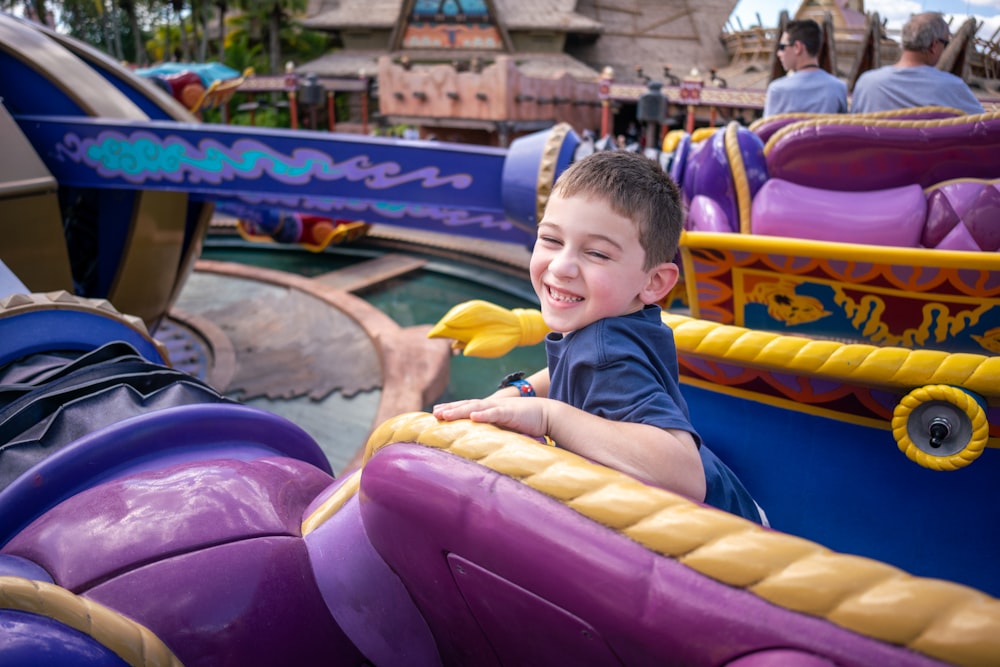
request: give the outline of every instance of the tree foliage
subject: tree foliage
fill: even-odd
[[[141,65],[167,60],[194,62],[217,60],[239,71],[251,66],[259,73],[282,73],[285,59],[303,62],[319,57],[328,48],[325,34],[303,29],[296,20],[305,12],[308,0],[62,0],[58,5],[56,22],[71,35],[104,51],[114,58]],[[21,0],[26,16],[47,11],[54,5],[43,0]],[[2,4],[13,7],[18,0],[8,0]]]

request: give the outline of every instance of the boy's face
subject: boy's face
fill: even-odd
[[[658,271],[643,271],[645,252],[640,244],[637,226],[629,219],[615,213],[602,198],[583,196],[563,197],[553,194],[538,227],[537,237],[530,263],[531,281],[540,301],[543,318],[547,326],[554,331],[564,333],[576,330],[603,318],[618,316],[634,312],[657,300],[650,282],[659,282],[653,275]]]

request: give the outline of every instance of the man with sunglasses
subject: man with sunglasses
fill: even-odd
[[[818,22],[809,19],[791,21],[787,23],[777,46],[777,56],[787,74],[771,82],[767,88],[763,116],[768,117],[776,114],[792,112],[842,113],[847,111],[847,91],[846,84],[821,68],[818,63],[818,57],[822,33]]]
[[[935,68],[950,41],[949,26],[940,12],[925,12],[911,17],[901,30],[902,55],[896,64],[865,72],[858,79],[854,87],[851,110],[853,114],[923,106],[943,106],[958,109],[968,114],[984,113],[983,106],[960,77]]]

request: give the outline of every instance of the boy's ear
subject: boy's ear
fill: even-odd
[[[667,296],[679,280],[679,268],[677,264],[672,262],[666,262],[655,267],[649,271],[646,285],[639,295],[640,300],[647,305],[659,302]]]

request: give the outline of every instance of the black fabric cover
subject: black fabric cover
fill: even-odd
[[[189,374],[147,361],[129,344],[117,340],[87,353],[48,352],[29,356],[0,368],[0,489],[4,488],[43,459],[87,434],[130,417],[175,406],[233,401],[221,395],[208,385]]]

